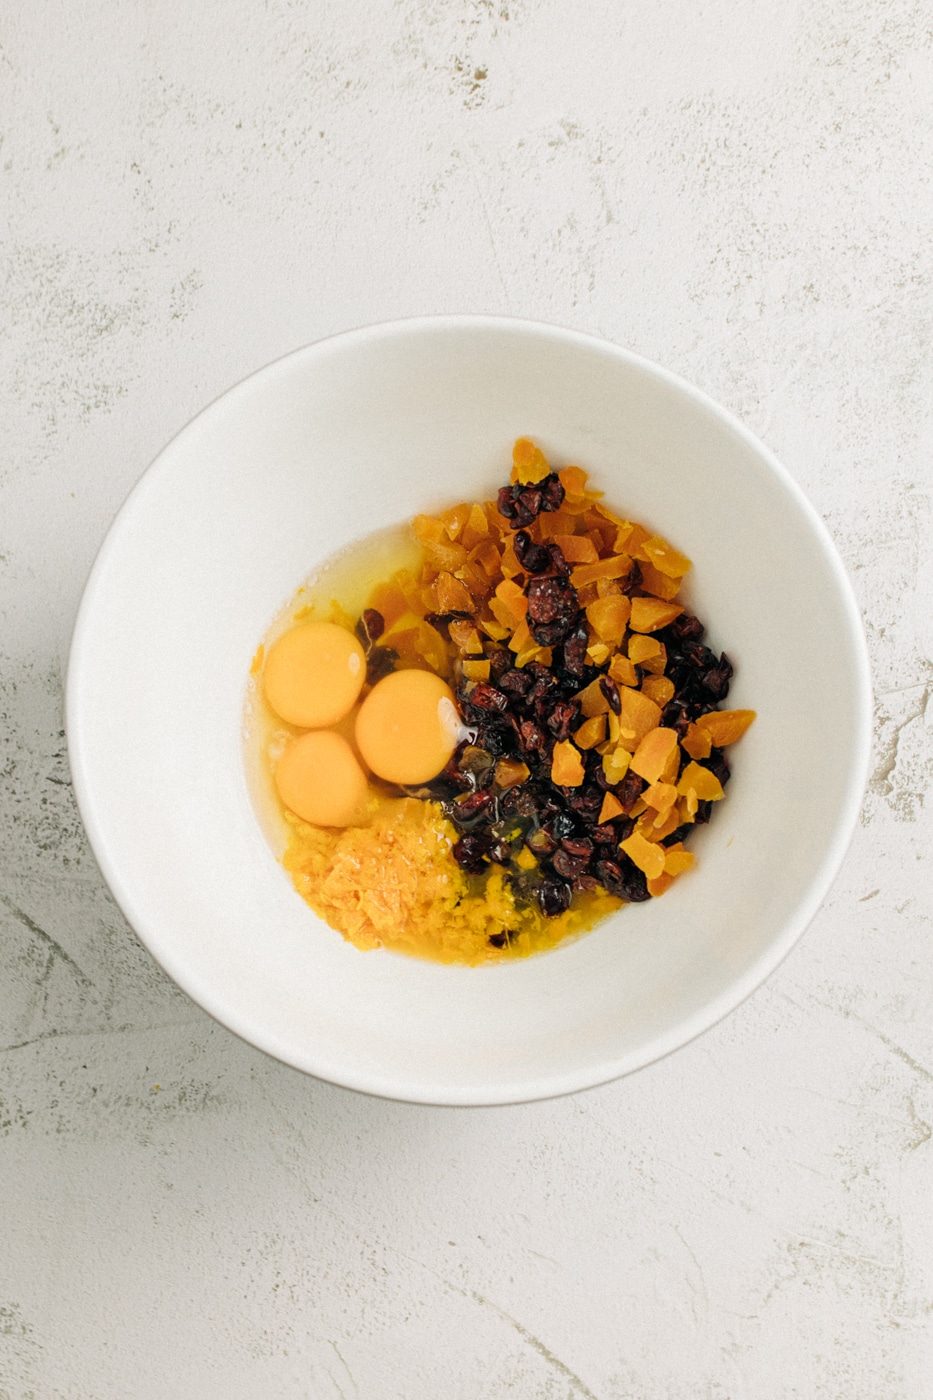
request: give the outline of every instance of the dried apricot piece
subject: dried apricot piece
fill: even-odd
[[[469,503],[461,503],[442,513],[441,518],[448,537],[451,541],[457,541],[469,516],[471,508]]]
[[[546,459],[541,451],[529,438],[519,437],[513,445],[513,464],[510,481],[524,485],[533,485],[543,480],[551,472]]]
[[[586,488],[587,474],[583,469],[577,466],[568,466],[558,472],[559,479],[564,488],[567,498],[583,498]]]
[[[556,786],[577,787],[583,783],[585,774],[580,754],[573,741],[567,740],[555,744],[552,757],[551,780]]]
[[[614,784],[621,781],[627,772],[630,765],[631,757],[629,751],[617,746],[614,750],[604,754],[602,761],[603,772],[607,782]]]
[[[619,690],[621,704],[620,723],[622,733],[620,740],[633,753],[646,735],[659,726],[661,717],[661,709],[650,698],[639,691],[622,685]]]
[[[467,550],[472,550],[480,541],[488,539],[489,531],[489,526],[485,512],[479,503],[473,503],[461,534],[461,541]]]
[[[660,536],[655,535],[643,542],[642,548],[648,562],[661,573],[672,578],[680,579],[691,569],[691,561]]]
[[[627,554],[621,554],[602,559],[594,563],[578,565],[571,573],[571,581],[576,589],[600,579],[618,579],[626,576],[631,572],[632,560]],[[683,609],[678,608],[673,616]],[[633,600],[633,606],[635,601],[651,601],[649,600]],[[658,622],[658,626],[665,625]]]
[[[664,868],[667,875],[675,876],[691,868],[694,862],[694,854],[683,847],[682,842],[666,848]]]
[[[496,598],[504,604],[515,623],[521,622],[527,614],[528,608],[528,599],[520,586],[512,579],[504,579],[497,587],[495,591]]]
[[[689,723],[686,734],[681,741],[681,745],[690,758],[698,760],[708,758],[711,752],[712,742],[709,732],[705,729],[701,729],[696,723]]]
[[[601,825],[623,814],[624,810],[618,799],[610,792],[606,792],[597,820],[598,824]]]
[[[554,534],[552,538],[554,543],[558,545],[568,563],[589,563],[597,561],[599,557],[595,542],[586,535],[564,534]]]
[[[665,675],[649,675],[643,680],[641,688],[642,693],[648,696],[663,709],[675,695],[675,684]]]
[[[442,613],[455,612],[463,612],[473,613],[475,606],[472,596],[463,583],[450,572],[442,571],[438,576],[435,586],[435,590],[437,601],[437,610]]]
[[[676,730],[660,727],[652,730],[641,739],[631,761],[631,769],[650,784],[657,782],[662,776],[678,745]]]
[[[700,717],[697,721],[697,727],[708,734],[713,746],[720,748],[737,741],[748,729],[756,717],[756,712],[752,710],[729,710],[713,711]]]
[[[644,592],[668,601],[675,598],[679,590],[681,580],[664,575],[648,562],[640,561],[641,581],[640,586]]]
[[[658,813],[651,824],[650,840],[662,841],[671,834],[682,824],[676,805],[666,811]]]
[[[580,749],[587,750],[592,748],[604,741],[606,734],[606,714],[599,714],[585,721],[574,733],[574,741]]]
[[[630,623],[631,630],[642,633],[649,633],[668,625],[685,610],[681,605],[649,597],[637,597],[632,599],[632,609]]]
[[[445,530],[443,521],[434,517],[423,514],[415,515],[412,524],[412,528],[416,538],[422,543],[440,543],[445,537]]]
[[[676,802],[678,795],[676,786],[658,781],[654,783],[643,792],[644,801],[658,812],[667,812]]]
[[[665,852],[663,847],[647,840],[637,832],[633,832],[628,838],[620,843],[620,847],[638,868],[650,879],[656,879],[664,872]]]
[[[647,635],[638,633],[629,637],[628,648],[628,657],[635,664],[643,664],[648,660],[662,655],[664,645],[657,639]]]
[[[699,801],[718,801],[725,795],[721,783],[712,771],[695,762],[691,762],[685,767],[678,782],[678,792],[682,795],[688,795],[692,792]]]
[[[638,678],[633,662],[618,652],[611,661],[608,672],[609,676],[621,684],[632,687],[636,687],[638,683]]]
[[[477,629],[472,621],[458,619],[450,622],[449,627],[449,632],[451,640],[461,651],[472,656],[483,656],[483,645]]]
[[[586,613],[588,621],[599,640],[618,646],[622,640],[631,610],[631,601],[623,594],[611,594],[605,597],[598,598],[587,606]]]

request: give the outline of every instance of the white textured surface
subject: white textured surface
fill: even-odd
[[[933,705],[933,552],[931,548],[933,43],[927,6],[905,0],[790,3],[432,0],[122,5],[10,5],[0,24],[4,273],[0,468],[2,879],[0,890],[0,1396],[5,1400],[310,1397],[314,1400],[772,1400],[926,1400],[933,1370],[933,958],[929,864]],[[214,394],[275,355],[337,329],[394,316],[448,309],[530,315],[602,334],[670,366],[737,412],[777,452],[825,517],[852,572],[866,619],[878,693],[877,758],[862,825],[829,900],[789,961],[739,1012],[685,1051],[635,1077],[576,1098],[519,1109],[449,1112],[371,1101],[301,1078],[218,1029],[163,978],[115,911],[89,855],[72,802],[61,735],[61,671],[80,587],[114,509],[165,440]]]

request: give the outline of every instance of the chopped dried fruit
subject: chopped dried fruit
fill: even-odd
[[[553,783],[560,787],[578,787],[584,782],[585,773],[580,752],[569,739],[555,744],[553,754],[550,777]]]
[[[676,755],[677,745],[677,736],[675,731],[660,726],[649,732],[639,743],[631,761],[631,770],[650,784],[654,784],[662,777],[672,756]]]
[[[701,801],[718,801],[724,796],[723,787],[718,777],[707,768],[695,762],[690,762],[683,771],[677,785],[678,792],[683,795],[693,794],[695,798]]]
[[[536,484],[542,481],[549,475],[550,469],[544,456],[534,443],[528,438],[518,438],[513,446],[513,467],[511,476],[513,483]]]
[[[604,797],[603,802],[598,818],[598,824],[601,826],[619,816],[623,815],[623,809],[621,804],[618,800],[612,793],[607,791]]]
[[[639,869],[650,879],[656,879],[663,873],[665,865],[665,850],[660,845],[648,841],[636,831],[631,836],[620,843],[620,847]]]
[[[575,744],[582,750],[588,750],[594,748],[605,740],[607,723],[605,714],[600,714],[585,721],[575,732],[573,736]]]
[[[720,748],[735,742],[745,733],[756,717],[756,712],[751,710],[727,710],[725,711],[712,711],[699,717],[696,723],[698,729],[708,735],[713,746]]]
[[[361,947],[383,944],[450,961],[480,962],[525,955],[584,928],[614,907],[659,896],[694,860],[682,843],[694,825],[705,823],[731,774],[722,748],[736,741],[755,717],[751,710],[717,710],[731,687],[732,662],[703,644],[704,626],[676,600],[689,560],[662,537],[603,503],[579,466],[553,471],[537,444],[523,437],[514,444],[511,478],[493,501],[456,503],[438,515],[417,516],[411,526],[421,557],[373,589],[354,627],[365,658],[363,701],[377,681],[394,671],[428,671],[454,694],[462,735],[441,773],[417,786],[369,783],[369,813],[336,835],[287,815],[292,831],[286,862],[303,897]],[[321,614],[351,632],[355,621],[335,604],[316,602]],[[267,662],[263,651],[255,662],[256,685]]]
[[[644,633],[650,633],[668,625],[683,611],[681,606],[651,597],[637,597],[632,599],[632,610],[630,620],[630,626],[633,631]]]
[[[660,537],[654,536],[642,543],[642,551],[651,565],[663,574],[676,579],[682,578],[691,567],[691,561]]]
[[[712,740],[708,730],[700,728],[698,724],[691,722],[681,740],[681,746],[689,757],[698,760],[709,758],[712,747]]]

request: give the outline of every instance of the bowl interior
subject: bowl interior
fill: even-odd
[[[130,922],[161,964],[194,999],[240,1035],[292,1065],[344,1085],[391,1096],[438,1103],[492,1103],[529,1099],[601,1082],[673,1050],[735,1006],[781,959],[817,908],[844,851],[857,810],[867,753],[867,674],[857,615],[840,564],[814,512],[762,447],[724,412],[671,376],[613,346],[552,328],[480,318],[450,318],[371,328],[313,345],[263,370],[215,402],[168,446],[126,502],[95,564],[78,619],[69,671],[68,734],[76,791],[100,866]],[[520,433],[534,436],[554,462],[585,465],[612,504],[668,537],[694,560],[688,597],[716,650],[725,648],[737,667],[729,705],[754,707],[760,718],[733,753],[734,780],[713,822],[692,840],[698,865],[659,900],[625,910],[585,938],[530,960],[476,970],[435,966],[383,952],[361,953],[316,919],[293,889],[261,834],[245,782],[241,746],[245,682],[252,654],[275,613],[315,565],[357,537],[456,499],[486,498],[507,476],[511,443]]]

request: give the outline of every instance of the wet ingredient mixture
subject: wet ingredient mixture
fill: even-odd
[[[732,664],[703,645],[704,627],[677,599],[691,562],[663,539],[607,506],[576,465],[553,473],[540,450],[525,437],[514,445],[511,478],[494,502],[462,503],[437,516],[416,516],[417,561],[376,584],[356,617],[334,599],[315,598],[256,661],[264,704],[287,728],[268,763],[289,835],[283,861],[301,895],[321,917],[361,949],[382,946],[446,962],[479,963],[531,954],[585,930],[624,904],[659,897],[694,861],[686,843],[693,826],[707,822],[731,775],[724,750],[748,729],[755,712],[718,708],[728,695]]]

